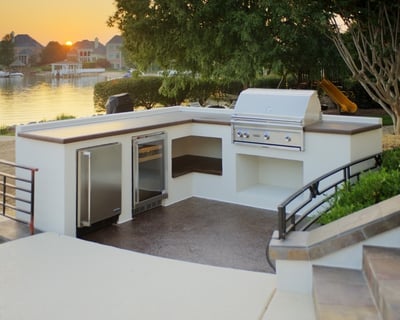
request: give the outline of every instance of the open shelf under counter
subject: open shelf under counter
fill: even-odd
[[[218,138],[198,136],[187,136],[182,138],[172,139],[171,144],[172,148],[171,152],[172,172],[172,177],[174,178],[193,172],[217,175],[221,176],[223,174],[222,159],[222,139]]]
[[[284,201],[288,197],[298,190],[295,188],[284,187],[272,185],[257,184],[249,187],[241,191],[237,192],[237,197],[242,201],[250,205],[271,210],[277,211],[278,205]]]
[[[222,175],[222,159],[218,158],[214,158],[201,156],[191,155],[184,155],[172,159],[172,177],[174,178],[193,172],[203,173],[217,175]]]
[[[299,189],[303,184],[303,162],[301,161],[243,154],[236,154],[236,191],[239,197],[248,203],[253,204],[258,207],[263,207],[272,210],[276,210],[278,204],[279,204]]]

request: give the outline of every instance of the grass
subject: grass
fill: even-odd
[[[384,126],[394,125],[393,124],[392,118],[387,114],[385,114],[381,116],[382,120],[383,127]]]
[[[15,133],[15,128],[13,127],[6,126],[2,125],[1,127],[0,125],[0,135],[9,136],[13,136]]]

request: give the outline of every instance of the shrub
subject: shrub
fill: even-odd
[[[215,81],[195,78],[188,76],[173,76],[171,77],[165,77],[162,85],[160,91],[162,94],[175,100],[176,105],[181,104],[184,100],[199,101],[202,105],[206,101],[208,97],[214,93],[217,89],[217,84]]]
[[[0,135],[12,135],[14,134],[14,130],[10,127],[2,125],[0,125]]]
[[[372,171],[361,174],[359,181],[353,185],[346,183],[335,195],[330,202],[331,208],[318,219],[319,223],[326,224],[347,215],[392,197],[400,193],[400,149],[392,149],[384,152],[382,158],[382,168],[377,171]]]
[[[176,105],[180,105],[184,100],[199,101],[202,105],[212,95],[216,95],[221,96],[226,93],[237,95],[243,88],[240,82],[234,81],[221,83],[211,80],[200,79],[184,75],[182,76],[160,77],[145,77],[123,78],[102,82],[96,83],[94,89],[94,104],[97,112],[104,111],[109,96],[121,93],[129,93],[133,103],[133,107],[143,106],[149,109],[158,103],[165,106]]]
[[[63,114],[60,114],[56,116],[56,120],[65,120],[72,119],[76,118],[74,116],[62,113]]]
[[[158,77],[140,77],[138,78],[123,78],[102,82],[96,83],[94,89],[94,104],[97,112],[104,111],[108,98],[112,95],[123,93],[128,93],[133,101],[133,107],[143,106],[149,109],[158,103],[165,105],[170,105],[171,99],[160,94],[159,92],[162,82],[162,78]]]
[[[160,89],[160,93],[174,100],[176,105],[181,104],[184,100],[195,101],[199,101],[202,105],[211,96],[223,96],[223,94],[230,93],[237,94],[241,91],[237,89],[237,83],[231,82],[218,83],[217,81],[207,79],[200,79],[187,76],[173,76],[173,77],[165,77],[163,83]]]
[[[400,148],[393,148],[395,149],[385,150],[382,155],[382,167],[386,168],[388,170],[400,170]]]

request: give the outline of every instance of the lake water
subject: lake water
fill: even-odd
[[[54,120],[58,116],[62,114],[71,115],[75,117],[85,117],[97,114],[94,107],[93,98],[94,85],[98,82],[107,80],[107,75],[103,74],[95,76],[86,76],[70,79],[56,79],[49,76],[40,75],[10,78],[0,78],[0,126],[8,126],[33,122]]]

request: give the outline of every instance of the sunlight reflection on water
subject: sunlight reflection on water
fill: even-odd
[[[71,79],[55,79],[50,77],[40,76],[28,76],[21,78],[0,78],[0,126],[6,126],[46,120],[53,120],[58,116],[62,114],[71,115],[77,117],[84,117],[91,116],[96,114],[93,101],[93,92],[95,83],[107,80],[105,75],[99,75],[97,76],[87,76]]]

